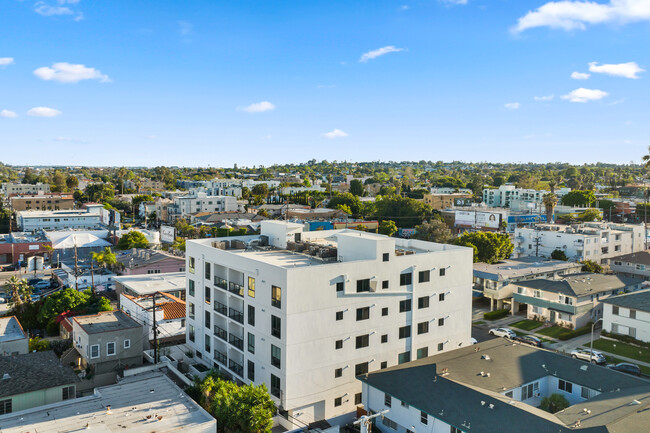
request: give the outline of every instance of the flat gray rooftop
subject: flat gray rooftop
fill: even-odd
[[[78,316],[73,317],[72,321],[78,323],[87,334],[93,334],[123,330],[143,326],[121,311],[111,311],[109,312],[102,312],[94,315]]]
[[[49,433],[70,432],[86,430],[97,432],[159,433],[183,431],[185,433],[216,432],[216,420],[201,408],[168,378],[159,372],[129,377],[117,384],[96,389],[93,396],[70,400],[50,406],[46,409],[40,408],[21,412],[9,417],[0,417],[0,430],[4,433],[19,433],[28,432]]]
[[[114,280],[133,292],[143,295],[159,292],[168,292],[181,290],[185,289],[185,272],[175,272],[171,273],[151,274],[141,275],[123,276],[115,277]]]
[[[478,277],[501,280],[505,280],[525,276],[542,274],[571,269],[581,269],[581,265],[577,263],[554,260],[547,260],[537,257],[525,257],[520,259],[505,260],[501,262],[493,264],[481,263],[474,263],[474,275]]]
[[[9,317],[4,317],[0,318],[0,342],[5,342],[28,338],[27,335],[14,315]]]

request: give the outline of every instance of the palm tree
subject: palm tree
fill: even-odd
[[[6,294],[10,295],[9,303],[16,305],[20,305],[25,302],[27,302],[31,299],[32,289],[27,283],[26,279],[19,279],[15,276],[13,276],[5,283],[4,288]]]
[[[117,263],[116,256],[109,247],[106,247],[103,252],[91,252],[91,288],[93,295],[95,294],[93,264],[95,261],[102,269],[107,267],[111,268]]]
[[[554,209],[558,202],[558,199],[556,195],[552,193],[548,193],[543,196],[543,203],[546,211],[547,223],[551,223],[554,211]]]
[[[650,168],[650,153],[649,154],[643,156],[642,159],[642,160],[644,163],[645,168]],[[649,145],[648,148],[649,153],[650,151],[650,147]]]

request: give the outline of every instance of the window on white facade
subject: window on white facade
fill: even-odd
[[[98,358],[100,355],[100,346],[98,345],[91,345],[90,348],[90,357],[91,359]]]
[[[131,344],[130,339],[125,339],[123,345],[125,350],[126,349],[127,349],[131,347]]]
[[[114,356],[116,353],[116,346],[115,342],[108,342],[107,345],[107,356]]]

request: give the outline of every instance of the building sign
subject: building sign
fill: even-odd
[[[535,214],[529,214],[527,215],[512,215],[508,216],[508,224],[528,224],[541,223],[546,222],[546,214],[539,215]]]
[[[175,228],[170,226],[161,226],[160,233],[161,233],[161,237],[160,238],[162,242],[167,243],[174,243],[175,239]]]
[[[499,229],[501,220],[501,213],[468,211],[455,211],[455,226],[465,226],[479,229],[484,228]]]
[[[38,245],[29,245],[29,249],[30,251],[35,250],[39,250],[40,248],[41,247],[37,244]]]
[[[454,201],[454,205],[457,206],[471,206],[473,201],[471,198],[455,198]]]

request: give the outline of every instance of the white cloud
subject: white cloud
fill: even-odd
[[[636,62],[632,62],[617,64],[606,64],[600,65],[596,62],[591,62],[588,69],[592,72],[605,74],[613,76],[635,79],[641,78],[637,75],[646,70],[640,68]]]
[[[64,6],[51,6],[41,1],[36,3],[34,11],[39,14],[43,16],[52,16],[67,15],[71,15],[75,13],[69,8]]]
[[[409,5],[403,5],[398,9],[401,11],[405,11],[409,9],[410,8]]]
[[[325,85],[319,84],[317,87],[317,88],[322,89],[329,89],[334,88],[337,86],[333,84],[329,85]]]
[[[14,58],[10,57],[3,57],[5,58],[0,58],[0,66],[5,66],[10,65],[14,63]]]
[[[181,35],[185,36],[189,35],[193,33],[193,24],[187,21],[178,21],[179,30],[178,30]]]
[[[102,82],[111,82],[110,78],[106,75],[102,74],[98,69],[87,67],[81,64],[71,64],[64,62],[54,63],[52,67],[43,67],[36,69],[33,73],[38,77],[47,81],[53,80],[63,83],[75,83],[84,80],[96,79]]]
[[[518,19],[518,24],[511,29],[516,33],[532,28],[541,27],[559,28],[565,30],[585,30],[587,25],[610,23],[622,24],[639,21],[650,20],[650,3],[646,0],[611,0],[607,3],[598,3],[591,1],[562,0],[564,1],[552,1],[545,4],[534,11],[530,11],[524,16]]]
[[[397,48],[391,45],[392,46],[387,46],[374,50],[364,53],[358,61],[364,63],[370,60],[389,53],[395,52],[399,52],[405,50],[402,48]]]
[[[35,107],[27,111],[27,115],[35,117],[55,117],[62,114],[62,112],[58,110],[52,108],[46,107]]]
[[[577,80],[585,80],[587,79],[592,75],[588,73],[583,73],[575,71],[571,74],[571,78]]]
[[[258,113],[262,112],[271,111],[277,108],[271,102],[263,101],[258,103],[254,103],[246,107],[240,108],[238,106],[238,110],[243,111],[250,113]]]
[[[521,104],[517,102],[511,102],[513,103],[508,103],[504,104],[504,107],[507,109],[511,110],[515,110],[519,109]]]
[[[552,93],[551,95],[541,96],[535,96],[534,99],[536,101],[550,101],[554,99],[554,95]]]
[[[468,2],[468,0],[437,0],[441,3],[451,5],[466,5]]]
[[[608,93],[597,89],[592,89],[580,88],[572,91],[568,94],[562,96],[562,99],[569,100],[570,102],[574,102],[585,103],[585,102],[599,100],[609,95]]]
[[[53,141],[62,142],[80,143],[84,143],[86,142],[78,138],[72,137],[60,136],[53,139],[55,140]]]
[[[12,119],[18,117],[18,116],[15,112],[8,110],[4,109],[0,111],[0,117]]]
[[[348,134],[343,131],[339,129],[334,129],[334,130],[323,134],[322,133],[323,137],[330,139],[343,138],[348,136]]]

